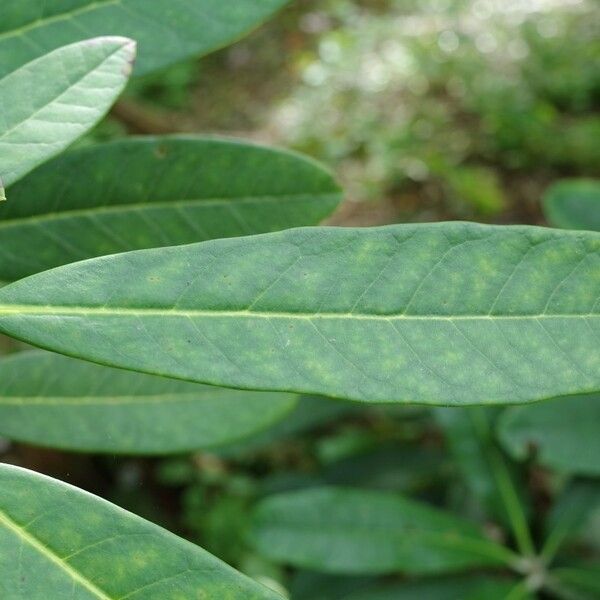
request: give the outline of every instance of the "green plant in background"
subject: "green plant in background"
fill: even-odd
[[[272,118],[272,128],[285,142],[336,165],[353,200],[379,200],[386,195],[400,204],[400,218],[431,219],[431,211],[439,219],[448,215],[488,217],[496,215],[509,203],[521,218],[528,215],[522,199],[534,203],[548,176],[566,173],[593,175],[597,166],[600,121],[597,114],[598,68],[597,6],[595,2],[545,2],[480,0],[442,1],[437,0],[389,1],[363,4],[342,0],[332,0],[314,7],[311,20],[325,29],[315,51],[307,51],[296,59],[304,81],[281,104]],[[426,201],[414,208],[410,194],[416,189]]]
[[[48,350],[20,352],[0,360],[0,434],[49,448],[132,455],[161,455],[211,449],[160,463],[156,475],[165,487],[182,490],[187,530],[238,571],[191,543],[83,491],[19,467],[0,465],[0,597],[5,598],[263,598],[360,599],[425,597],[456,598],[593,598],[598,596],[598,538],[591,535],[600,505],[597,476],[600,286],[600,235],[595,232],[450,222],[365,229],[312,227],[331,214],[342,197],[330,174],[313,161],[292,153],[230,140],[192,136],[153,136],[92,145],[52,158],[99,120],[129,78],[134,43],[127,38],[81,36],[125,35],[139,41],[141,73],[220,46],[271,14],[283,1],[219,3],[206,0],[173,2],[67,3],[53,7],[36,1],[7,3],[0,10],[2,60],[0,166],[8,200],[0,209],[0,278],[9,283],[0,290],[0,332]],[[504,202],[487,165],[454,166],[436,154],[430,160],[450,187],[474,198],[480,212],[494,213]],[[566,194],[545,203],[568,224],[597,221],[595,204]],[[543,480],[534,486],[523,483],[534,475]],[[560,85],[551,92],[567,101]]]

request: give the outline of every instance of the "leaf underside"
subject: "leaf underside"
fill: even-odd
[[[97,362],[194,381],[239,388],[304,392],[363,401],[443,404],[518,403],[577,393],[594,392],[600,388],[600,234],[518,226],[500,227],[461,223],[445,223],[364,229],[311,228],[105,257],[67,266],[27,278],[0,290],[0,331],[30,343]]]
[[[160,454],[180,452],[238,442],[263,430],[282,418],[295,407],[297,397],[291,394],[236,391],[162,378],[104,367],[49,353],[35,351],[17,354],[0,360],[0,435],[13,439],[49,447],[83,451],[136,454]]]
[[[280,596],[254,582],[203,550],[138,517],[87,493],[47,477],[9,465],[0,466],[0,597],[15,600],[40,600],[66,598],[78,600],[118,600],[175,600],[181,598],[220,598],[232,600],[281,600]]]
[[[35,167],[59,153],[98,122],[102,118],[124,87],[131,72],[136,46],[132,40],[118,37],[104,37],[91,39],[60,48],[25,65],[0,80],[1,118],[0,125],[0,178],[6,188]],[[0,50],[0,56],[6,54]]]

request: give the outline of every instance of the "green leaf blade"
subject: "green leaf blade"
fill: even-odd
[[[217,49],[238,38],[265,20],[289,0],[237,0],[233,2],[222,2],[218,0],[115,0],[72,0],[68,2],[50,3],[40,0],[4,0],[0,9],[0,76],[43,54],[60,46],[80,41],[82,37],[113,35],[129,37],[138,40],[141,56],[135,74],[141,75],[195,55],[202,55]]]
[[[215,388],[108,368],[42,352],[25,352],[0,360],[0,434],[12,439],[50,447],[70,450],[128,454],[166,454],[219,446],[237,442],[262,431],[288,414],[296,405],[297,397],[290,394],[244,392]]]
[[[561,181],[551,187],[543,197],[543,209],[548,222],[553,226],[568,229],[600,231],[600,181],[588,179],[568,180]]]
[[[9,186],[35,167],[62,151],[101,119],[125,86],[132,68],[136,47],[135,42],[127,38],[107,37],[91,39],[60,48],[27,64],[0,80],[3,120],[0,129],[0,175],[4,186]]]
[[[507,451],[515,458],[521,460],[526,458],[530,450],[534,450],[536,458],[541,464],[566,473],[595,476],[600,474],[600,394],[591,394],[567,398],[560,398],[536,405],[510,408],[502,416],[498,425],[499,440]]]
[[[298,392],[371,402],[411,402],[456,405],[529,402],[566,394],[593,392],[600,388],[600,353],[597,341],[600,319],[600,234],[525,227],[499,227],[460,223],[443,223],[366,229],[308,228],[164,249],[139,251],[77,263],[28,278],[0,289],[0,331],[36,345],[92,361],[160,375],[235,388]]]
[[[93,257],[138,249],[185,244],[212,239],[254,234],[319,223],[335,209],[341,200],[341,191],[329,172],[313,161],[297,154],[232,140],[187,136],[164,136],[127,139],[70,152],[41,166],[11,188],[11,201],[0,208],[0,279],[10,281],[61,265]]]
[[[259,552],[270,559],[322,572],[345,574],[383,574],[397,571],[417,575],[456,572],[480,566],[504,566],[513,559],[510,552],[485,538],[475,525],[423,504],[390,493],[329,487],[316,488],[269,497],[259,503],[254,512],[250,540]]]
[[[247,578],[201,549],[138,517],[87,493],[47,477],[9,465],[0,465],[0,589],[0,596],[17,600],[40,600],[48,598],[61,598],[113,600],[124,598],[151,600],[195,597],[201,593],[209,597],[238,599],[275,600],[281,597]]]

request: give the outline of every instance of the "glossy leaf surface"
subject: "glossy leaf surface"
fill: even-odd
[[[569,473],[596,476],[600,474],[600,394],[587,395],[557,399],[531,406],[509,408],[499,421],[499,437],[505,449],[518,459],[525,459],[532,451],[536,460],[543,465]]]
[[[0,80],[0,177],[4,186],[8,186],[38,165],[59,153],[99,121],[104,115],[122,90],[131,71],[136,49],[135,42],[125,38],[108,37],[91,39],[60,48],[18,69]],[[0,57],[7,53],[0,51]]]
[[[306,225],[316,225],[333,211],[341,199],[341,192],[329,173],[316,163],[297,154],[229,140],[207,138],[167,136],[129,139],[90,147],[63,155],[35,170],[11,189],[11,201],[0,207],[0,279],[12,280],[78,260],[137,249],[193,243],[211,239],[247,235]]]
[[[552,226],[570,229],[600,231],[600,180],[584,180],[567,180],[559,182],[550,188],[546,193],[543,200],[543,210],[548,221]]]
[[[600,386],[600,234],[527,227],[500,227],[461,223],[445,223],[365,229],[308,228],[164,249],[138,251],[76,263],[27,278],[0,289],[0,330],[11,336],[70,355],[125,368],[228,387],[293,391],[364,401],[387,401],[458,405],[527,402],[559,395],[596,391]]]
[[[56,448],[85,451],[138,454],[162,454],[211,447],[238,441],[265,429],[285,416],[295,406],[296,396],[290,394],[246,392],[211,387],[104,367],[44,352],[25,352],[0,360],[0,435],[13,439]]]
[[[250,539],[257,550],[270,559],[305,568],[311,568],[322,572],[356,574],[385,573],[397,571],[416,574],[453,572],[481,566],[502,566],[513,559],[510,552],[485,538],[477,526],[452,515],[398,495],[384,492],[328,487],[304,490],[269,497],[259,503],[254,512]]]
[[[65,0],[48,2],[44,0],[3,0],[0,6],[0,76],[53,49],[89,37],[105,35],[122,35],[137,40],[140,47],[140,58],[135,74],[140,75],[192,56],[205,54],[233,41],[266,19],[278,9],[286,4],[288,0],[235,0],[235,2],[215,0]]]
[[[231,600],[275,600],[281,597],[251,580],[203,550],[155,525],[87,493],[50,478],[9,465],[0,465],[0,597],[13,600],[40,600],[67,598],[78,600],[113,600],[126,598],[130,600],[175,600],[183,598],[221,598]]]

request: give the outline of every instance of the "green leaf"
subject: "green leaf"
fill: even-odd
[[[558,597],[567,600],[597,600],[600,596],[600,568],[596,565],[584,564],[575,564],[564,567],[557,568],[550,571],[551,582],[550,589],[556,593]]]
[[[564,544],[574,537],[580,534],[585,525],[590,521],[594,513],[598,513],[600,506],[600,482],[595,480],[575,480],[569,483],[558,499],[546,521],[546,539],[540,555],[549,564]]]
[[[0,332],[69,355],[134,370],[235,388],[290,391],[372,402],[389,401],[456,405],[527,402],[560,395],[598,391],[600,387],[600,350],[597,342],[600,323],[600,234],[529,227],[502,227],[460,223],[444,223],[364,229],[308,228],[157,250],[145,250],[89,260],[38,274],[0,289]]]
[[[506,600],[515,583],[513,579],[485,575],[466,575],[397,582],[384,582],[370,578],[326,575],[308,572],[300,572],[292,586],[292,600],[414,600],[420,598],[424,600]]]
[[[0,360],[0,435],[13,439],[39,445],[72,450],[132,454],[164,454],[217,446],[246,438],[268,427],[282,418],[296,405],[295,395],[228,390],[113,369],[43,352],[25,352]]]
[[[600,473],[600,395],[593,394],[564,398],[560,398],[536,405],[510,408],[503,415],[499,422],[498,431],[499,439],[506,450],[516,459],[523,460],[533,451],[537,461],[541,464],[567,473],[596,476]],[[577,334],[573,332],[573,341],[577,342]]]
[[[310,489],[267,497],[255,509],[249,538],[258,551],[270,559],[321,572],[355,574],[386,573],[397,571],[413,574],[447,573],[478,567],[500,567],[511,563],[514,557],[511,552],[487,539],[474,524],[434,508],[391,493],[330,487]]]
[[[59,153],[98,122],[104,115],[122,90],[129,76],[136,49],[135,42],[125,38],[107,37],[91,39],[58,49],[18,69],[0,80],[0,97],[2,101],[2,120],[0,124],[0,178],[7,187],[35,167]]]
[[[341,192],[329,173],[316,163],[299,155],[240,142],[206,138],[169,136],[129,139],[91,147],[66,154],[42,166],[11,188],[11,201],[0,208],[0,279],[13,280],[54,267],[84,259],[136,249],[184,244],[212,239],[261,233],[298,226],[317,224],[334,210],[341,198]]]
[[[519,482],[513,469],[497,446],[493,433],[492,425],[495,420],[497,410],[478,407],[470,408],[440,408],[435,410],[435,416],[445,432],[451,450],[470,492],[467,496],[474,496],[481,504],[488,516],[499,519],[504,524],[510,525],[521,551],[529,555],[534,554],[534,548],[529,529],[527,518],[528,507],[523,492],[523,482]]]
[[[35,58],[60,46],[79,41],[83,38],[104,35],[121,35],[135,39],[139,42],[140,56],[136,74],[140,75],[163,67],[191,56],[206,54],[236,40],[265,20],[289,0],[238,0],[233,1],[211,0],[74,0],[50,3],[45,0],[2,0],[0,11],[0,76]]]
[[[0,465],[0,597],[12,600],[83,599],[174,600],[181,598],[225,598],[233,600],[281,600],[280,596],[246,577],[203,550],[151,523],[87,493],[50,478],[9,465]]]
[[[438,578],[430,580],[380,585],[376,588],[345,596],[343,600],[413,600],[417,599],[430,600],[507,600],[515,584],[513,580],[490,576],[470,575],[448,578]],[[531,599],[529,593],[519,597],[519,600]]]
[[[239,456],[251,452],[263,449],[271,444],[297,437],[306,432],[344,418],[347,415],[356,412],[361,409],[353,403],[343,402],[322,397],[306,396],[300,396],[297,403],[290,413],[269,428],[249,438],[237,443],[225,445],[216,452],[222,456]]]
[[[570,229],[600,231],[600,181],[582,179],[580,180],[564,180],[552,186],[545,194],[543,200],[543,209],[547,220],[552,226]]]
[[[437,449],[397,442],[386,442],[368,450],[337,461],[329,465],[318,475],[327,485],[360,487],[407,492],[413,492],[441,481],[447,466],[443,455]]]

